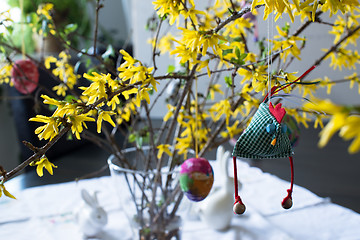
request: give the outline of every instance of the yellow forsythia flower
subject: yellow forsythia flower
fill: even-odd
[[[10,198],[15,199],[16,199],[11,193],[7,191],[4,185],[5,184],[0,184],[0,198],[4,192],[5,197],[6,196]]]
[[[80,134],[83,130],[83,125],[86,129],[87,127],[85,121],[94,121],[96,120],[83,114],[81,115],[77,115],[69,116],[69,120],[72,124],[71,129],[73,134],[75,134],[76,138],[79,139],[80,139]]]
[[[171,146],[170,144],[162,144],[158,146],[157,147],[158,151],[157,158],[160,159],[161,159],[162,156],[164,152],[168,155],[171,156],[172,156],[172,154],[170,150]]]
[[[353,154],[359,151],[360,151],[360,117],[355,115],[353,116],[349,116],[345,121],[344,125],[341,129],[339,135],[346,140],[354,139],[348,149],[349,153]]]
[[[52,164],[44,154],[38,161],[33,161],[31,164],[30,162],[30,166],[38,166],[36,167],[36,171],[38,175],[38,176],[42,177],[43,175],[43,168],[45,168],[52,176],[53,174],[53,168],[58,168],[53,163]]]
[[[116,113],[108,111],[103,111],[101,110],[98,116],[97,121],[97,132],[100,133],[101,131],[102,121],[104,120],[108,122],[114,127],[116,126],[114,122],[111,117],[111,115],[113,115]]]

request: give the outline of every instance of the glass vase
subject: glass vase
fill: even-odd
[[[181,234],[180,230],[181,224],[181,218],[176,213],[182,197],[178,182],[178,171],[174,170],[169,171],[169,167],[159,167],[159,161],[149,146],[140,148],[129,148],[125,150],[118,156],[112,155],[108,158],[108,162],[112,178],[118,193],[121,206],[129,222],[133,235],[133,239],[139,239],[143,240],[154,239],[162,240],[181,239]]]

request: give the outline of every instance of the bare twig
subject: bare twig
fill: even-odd
[[[75,179],[76,183],[77,182],[81,180],[92,178],[93,178],[104,172],[109,169],[109,165],[107,164],[105,165],[99,169],[95,171],[82,176]]]
[[[158,26],[157,29],[154,42],[153,45],[152,59],[154,68],[153,74],[155,73],[157,69],[156,60],[156,54],[157,56],[156,50],[157,44],[159,37],[160,30],[163,22],[163,18],[161,18]]]
[[[94,40],[93,45],[94,51],[93,49],[93,54],[96,55],[97,47],[98,28],[98,23],[99,13],[100,9],[104,6],[101,4],[100,5],[100,0],[97,0],[96,5],[95,14],[95,18],[94,35]]]
[[[210,72],[211,74],[225,72],[230,71],[234,71],[232,70],[237,69],[236,67],[233,67],[229,68],[215,70],[211,70]],[[206,76],[209,74],[207,73],[202,73],[195,76],[197,78],[204,76]]]

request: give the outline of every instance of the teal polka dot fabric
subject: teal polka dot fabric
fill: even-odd
[[[279,123],[269,110],[269,106],[265,103],[261,103],[258,110],[254,115],[249,125],[240,136],[235,145],[232,155],[236,157],[239,157],[255,159],[261,159],[282,158],[292,156],[293,152],[289,138],[286,132],[286,125]]]

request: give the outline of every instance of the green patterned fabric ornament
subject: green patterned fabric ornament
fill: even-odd
[[[285,109],[281,107],[281,102],[274,107],[270,100],[271,96],[284,89],[300,81],[304,77],[314,69],[317,65],[314,65],[294,81],[280,86],[273,86],[260,105],[249,125],[240,136],[235,145],[233,152],[234,180],[235,196],[235,202],[232,210],[237,214],[243,214],[246,208],[238,194],[238,185],[237,176],[236,157],[260,159],[281,158],[288,157],[290,161],[291,173],[291,180],[290,187],[287,191],[287,195],[281,202],[283,208],[288,209],[292,207],[292,195],[294,179],[293,156],[292,146],[287,133],[287,126],[282,121],[286,113]],[[269,100],[269,105],[266,104],[266,100]]]
[[[256,159],[271,158],[282,158],[292,156],[293,152],[289,138],[286,132],[287,130],[287,126],[281,123],[282,117],[278,120],[270,111],[270,109],[275,109],[272,111],[281,114],[281,104],[279,104],[274,108],[270,102],[269,106],[265,103],[261,103],[258,110],[254,115],[248,127],[246,128],[237,141],[233,151],[233,156],[239,157]]]
[[[287,192],[287,196],[282,201],[282,206],[285,210],[291,208],[292,204],[292,196],[294,176],[292,155],[293,155],[292,147],[287,132],[287,126],[282,121],[286,113],[285,109],[281,107],[281,102],[274,107],[270,101],[268,106],[264,101],[260,105],[257,111],[254,115],[250,123],[236,142],[233,152],[234,178],[235,196],[235,202],[232,210],[237,214],[243,214],[246,208],[238,194],[236,161],[236,157],[260,159],[280,158],[289,157],[291,169],[291,185]]]

